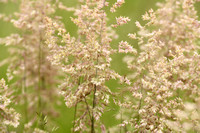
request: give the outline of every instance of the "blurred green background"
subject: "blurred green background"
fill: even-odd
[[[135,25],[135,20],[139,21],[143,24],[144,23],[141,19],[141,15],[142,15],[151,8],[156,9],[156,2],[160,1],[164,1],[162,0],[126,0],[126,3],[115,13],[114,14],[107,11],[109,20],[108,24],[114,23],[115,21],[115,17],[120,16],[127,16],[131,18],[131,22],[130,22],[126,25],[117,28],[117,32],[119,36],[118,40],[113,40],[112,44],[111,44],[113,48],[117,48],[118,44],[118,42],[122,40],[126,40],[135,47],[137,48],[137,43],[132,41],[127,37],[128,33],[132,33],[137,32],[137,29]],[[72,126],[73,114],[73,110],[75,109],[68,109],[64,104],[64,100],[62,106],[58,105],[55,105],[59,112],[61,112],[60,116],[59,117],[55,119],[55,121],[59,127],[60,128],[56,131],[59,133],[70,133],[70,131]],[[126,75],[131,72],[129,72],[126,66],[122,61],[122,58],[125,56],[122,54],[115,54],[117,55],[112,55],[112,68],[117,72],[122,75]],[[58,10],[55,14],[63,17],[63,21],[68,31],[72,36],[76,36],[76,31],[77,29],[75,25],[70,21],[70,17],[74,14],[69,12]],[[115,115],[117,111],[117,107],[116,109],[105,113],[102,118],[103,123],[105,124],[107,128],[111,127],[119,123],[119,121],[115,120]],[[5,37],[11,34],[11,33],[15,33],[18,31],[12,26],[13,25],[6,22],[4,22],[0,20],[0,38]],[[10,14],[11,13],[18,10],[18,8],[19,4],[8,2],[10,3],[6,4],[0,3],[0,13]],[[5,47],[5,46],[0,45],[0,62],[4,59],[10,55]],[[5,66],[0,66],[0,79],[3,78],[7,79],[6,76],[7,66],[9,65],[3,65]],[[74,6],[78,3],[77,2],[76,0],[62,0],[63,3],[68,6]],[[116,81],[110,81],[106,84],[113,90],[114,90],[118,87],[119,87]],[[200,13],[200,4],[196,5],[196,9],[198,9],[198,16]],[[115,2],[115,0],[107,0],[111,3]],[[63,99],[62,95],[60,99]]]

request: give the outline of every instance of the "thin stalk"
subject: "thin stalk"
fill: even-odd
[[[38,108],[39,120],[40,118],[43,122],[42,118],[43,120],[43,115],[41,111],[42,111],[41,108],[41,39],[42,41],[41,37],[41,33],[39,33],[40,37],[38,48]],[[44,127],[43,123],[39,125],[42,127],[40,128],[44,129]]]
[[[94,86],[93,101],[92,111],[91,126],[91,133],[95,133],[94,126],[95,121],[94,118],[94,109],[96,105],[96,90],[97,86],[95,84]],[[102,16],[101,21],[102,19],[101,24],[100,31],[100,35],[99,39],[100,41],[100,45],[102,45],[102,32],[103,28],[104,16]],[[96,67],[96,72],[95,76],[96,78],[98,74],[98,70]],[[105,1],[107,0],[104,0],[103,3],[103,9],[105,6]],[[99,61],[98,56],[98,51],[97,54],[97,66],[98,64],[98,59]]]
[[[75,132],[75,123],[77,110],[77,104],[75,105],[74,116],[73,129],[73,133]]]
[[[76,103],[74,111],[74,116],[73,129],[73,133],[75,132],[75,122],[76,118],[77,110],[78,103]],[[78,87],[81,83],[81,78],[79,76]]]
[[[94,116],[93,111],[95,107],[96,95],[95,97],[96,91],[96,86],[95,84],[93,96],[93,101],[92,112],[91,125],[91,133],[92,133],[96,132],[94,130]]]
[[[121,124],[123,122],[122,117],[122,110],[120,113]],[[120,133],[122,133],[122,127],[120,125]]]
[[[84,98],[86,105],[89,115],[91,121],[92,121],[92,117],[89,109],[89,106],[85,97]]]
[[[75,122],[76,118],[77,110],[78,103],[76,103],[74,111],[74,116],[73,129],[73,133],[75,132]],[[81,38],[80,34],[78,32],[78,44],[80,42]],[[81,80],[79,76],[78,87],[81,83]],[[80,1],[77,6],[79,9],[80,3]]]
[[[139,110],[141,109],[142,101],[142,97],[141,97],[139,102],[138,109],[138,123],[140,119]],[[141,95],[143,91],[143,88],[141,88]]]
[[[123,116],[122,107],[120,107],[120,115],[121,123],[123,123]],[[124,130],[125,133],[127,132],[127,131],[126,124],[122,130],[122,127],[120,125],[120,133]],[[122,91],[121,94],[121,100],[123,104],[123,95],[124,91]],[[126,87],[125,85],[124,87]]]
[[[23,88],[22,92],[24,96],[24,109],[25,119],[25,123],[28,123],[28,110],[27,112],[28,108],[27,93],[26,95],[27,91],[26,84],[26,61],[25,56],[26,58],[26,54],[25,51],[23,57],[24,55],[24,69],[23,74],[24,72],[23,77]]]
[[[121,124],[123,122],[122,115],[122,108],[120,106],[120,114]],[[121,93],[121,99],[123,103],[123,93]],[[122,127],[120,125],[120,133],[122,132]]]
[[[40,92],[41,91],[40,88],[41,90],[40,85],[41,71],[40,72],[41,66],[41,48],[40,43],[39,41],[39,45],[38,50],[39,48],[38,57],[38,111],[40,112],[41,101]]]
[[[177,97],[180,97],[180,89],[178,87],[177,92]]]

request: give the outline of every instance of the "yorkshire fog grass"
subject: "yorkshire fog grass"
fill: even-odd
[[[116,0],[112,1],[104,0],[71,0],[67,1],[61,0],[0,0],[0,26],[2,29],[0,32],[0,79],[0,132],[5,133],[15,132],[20,133],[49,133],[53,132],[62,133],[74,132],[107,133],[169,133],[167,132],[195,133],[200,132],[200,15],[200,0],[159,0],[155,1],[135,0]]]

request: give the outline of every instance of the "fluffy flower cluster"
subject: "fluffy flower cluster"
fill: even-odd
[[[2,79],[0,81],[0,121],[1,119],[0,124],[0,132],[7,132],[8,130],[8,126],[12,126],[16,128],[19,124],[20,114],[16,112],[13,108],[10,107],[11,101],[10,96],[10,92],[8,91],[8,87],[5,83],[5,81],[6,80]]]
[[[132,46],[127,43],[129,42],[124,41],[126,42],[122,41],[121,41],[119,45],[119,53],[130,53],[137,54],[137,52]]]
[[[116,9],[122,6],[123,3],[124,5],[125,1],[126,0],[117,0],[117,3],[116,1],[110,9],[111,12],[116,12]]]
[[[155,132],[184,132],[192,131],[192,128],[198,132],[200,123],[199,122],[199,112],[197,108],[199,107],[199,86],[200,80],[199,76],[200,72],[200,56],[198,52],[199,48],[198,40],[200,39],[200,23],[197,18],[196,11],[194,7],[196,0],[167,0],[163,3],[158,3],[159,9],[153,13],[152,9],[143,16],[143,20],[148,20],[147,24],[143,26],[138,22],[136,22],[136,26],[140,29],[138,36],[135,34],[129,34],[129,38],[137,39],[141,51],[138,55],[127,62],[129,68],[136,71],[133,75],[129,76],[135,80],[132,86],[128,88],[134,98],[131,98],[129,104],[124,103],[123,106],[133,110],[131,119],[124,121],[123,126],[130,124],[131,126],[129,130],[139,132],[148,132],[146,131]]]
[[[113,24],[112,27],[116,27],[115,28],[122,25],[126,24],[131,20],[127,17],[125,17],[119,16],[121,17],[117,17],[116,20],[117,24]]]
[[[94,121],[98,121],[98,123],[103,124],[99,121],[105,108],[109,103],[109,97],[112,96],[112,92],[110,90],[105,84],[105,82],[111,79],[115,79],[119,78],[122,79],[120,75],[119,75],[110,68],[111,57],[109,56],[116,51],[110,47],[111,40],[116,37],[115,33],[112,29],[111,26],[107,26],[107,20],[106,13],[103,9],[109,4],[104,0],[85,0],[80,7],[76,9],[74,14],[76,17],[70,19],[78,26],[78,38],[71,37],[69,33],[61,26],[49,18],[46,19],[48,27],[47,32],[47,36],[48,40],[46,42],[53,53],[49,56],[49,60],[55,65],[61,66],[62,70],[66,73],[66,78],[64,83],[59,87],[62,89],[62,93],[65,97],[66,105],[69,107],[75,106],[75,110],[79,105],[81,112],[78,118],[75,122],[75,131],[79,130],[84,131],[88,131],[88,120],[91,127],[91,132],[94,132]],[[118,25],[122,25],[123,22],[120,21]],[[126,18],[125,21],[130,20]],[[57,36],[54,35],[57,33]]]
[[[44,46],[45,37],[44,30],[45,29],[44,18],[51,15],[55,12],[56,6],[51,4],[52,0],[21,0],[19,11],[18,13],[14,13],[15,17],[11,21],[15,27],[22,32],[19,34],[12,34],[0,40],[8,47],[11,57],[5,60],[9,63],[8,73],[7,73],[9,81],[14,78],[18,80],[13,83],[11,87],[14,88],[18,95],[16,100],[26,108],[24,112],[25,121],[26,123],[35,117],[36,112],[43,117],[46,115],[51,116],[57,115],[56,111],[52,111],[53,107],[52,100],[56,101],[57,92],[55,88],[57,82],[55,78],[58,75],[56,67],[52,66],[50,62],[45,58],[50,54],[48,48]],[[44,123],[40,123],[38,128],[44,128]]]

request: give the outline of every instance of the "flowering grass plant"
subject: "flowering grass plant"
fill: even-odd
[[[1,13],[0,19],[12,24],[17,29],[17,33],[13,33],[0,39],[0,44],[6,46],[10,54],[8,57],[0,62],[0,66],[8,64],[7,76],[0,81],[0,132],[6,132],[43,133],[58,132],[61,125],[65,125],[69,120],[72,126],[68,131],[73,132],[110,133],[129,133],[133,132],[146,133],[155,133],[182,132],[180,133],[200,132],[200,46],[200,23],[195,6],[200,0],[167,0],[157,3],[157,10],[150,9],[142,16],[143,22],[136,21],[137,32],[128,34],[127,41],[122,40],[120,30],[132,20],[122,14],[118,15],[115,14],[120,11],[120,7],[127,5],[125,0],[117,0],[113,1],[103,0],[79,0],[75,1],[76,5],[71,7],[64,2],[59,0],[12,0],[19,5],[18,11],[9,15]],[[112,68],[112,59],[113,55],[124,55],[123,62],[126,63],[129,72],[125,75]],[[60,122],[59,118],[64,116],[65,111],[57,109],[60,107],[73,110],[69,113],[74,119],[66,118],[64,122]],[[116,121],[115,125],[110,126],[104,119],[107,113],[112,113],[112,121]],[[117,90],[107,84],[114,80],[114,85],[119,86]],[[58,15],[60,11],[71,15],[66,17]],[[2,0],[3,4],[7,4],[12,1]],[[73,31],[75,35],[68,29],[74,26]],[[6,77],[8,81],[9,87],[5,83]],[[115,20],[112,24],[110,19]],[[55,124],[57,120],[60,124]],[[71,25],[68,24],[70,19]],[[116,49],[116,41],[118,45]]]

